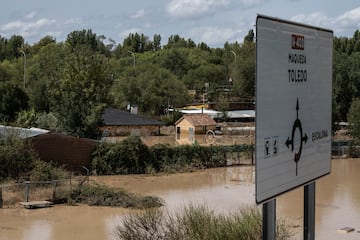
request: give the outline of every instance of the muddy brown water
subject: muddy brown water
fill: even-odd
[[[254,186],[255,176],[253,167],[242,166],[213,169],[190,173],[156,176],[110,176],[96,177],[92,179],[116,187],[121,187],[136,193],[155,195],[164,199],[167,208],[174,211],[189,203],[198,204],[204,204],[218,212],[225,213],[235,211],[245,206],[254,206],[255,192]],[[81,239],[91,240],[106,239],[113,239],[112,233],[115,226],[121,223],[122,217],[133,210],[119,208],[59,205],[50,208],[33,210],[29,210],[21,208],[11,209],[0,209],[0,240],[48,240]],[[360,177],[360,159],[337,159],[332,161],[332,173],[316,182],[316,239],[325,239],[334,240],[340,239],[351,240],[360,239],[360,189],[359,185]],[[300,188],[280,196],[277,200],[277,217],[286,219],[293,227],[293,231],[297,233],[293,239],[302,239],[303,203],[303,189]],[[347,234],[339,233],[337,230],[343,227],[352,227],[356,230]]]

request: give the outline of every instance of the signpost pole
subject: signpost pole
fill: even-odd
[[[263,231],[262,235],[263,235],[262,239],[265,240],[275,240],[276,226],[276,199],[275,199],[263,204]]]
[[[314,240],[315,238],[315,182],[313,182],[303,187],[305,188],[304,189],[304,240]]]

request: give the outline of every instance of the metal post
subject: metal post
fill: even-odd
[[[263,235],[262,239],[265,240],[275,240],[276,234],[276,199],[274,199],[264,204],[263,205],[263,231],[262,235]]]
[[[26,202],[29,202],[29,196],[30,190],[29,192],[30,182],[29,181],[25,181],[25,196]]]
[[[55,203],[56,199],[57,199],[56,196],[57,181],[53,181],[53,187],[54,185],[53,192],[52,202]]]
[[[0,187],[0,208],[3,208],[3,198],[2,195],[3,197],[2,191],[3,193],[3,189],[4,188]]]
[[[312,182],[304,187],[304,240],[314,240],[315,238],[315,182]]]

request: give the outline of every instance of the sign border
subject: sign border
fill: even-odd
[[[258,29],[257,27],[259,19],[263,19],[272,21],[282,23],[298,26],[302,27],[330,33],[333,35],[333,30],[301,23],[283,19],[272,17],[266,15],[258,14],[256,20],[256,38],[258,35]],[[285,190],[260,201],[258,201],[257,195],[257,191],[258,185],[256,181],[255,185],[255,199],[257,204],[262,204],[268,202],[273,199],[274,199],[283,194],[291,191],[302,186],[309,184],[331,173],[331,168],[332,164],[330,158],[330,165],[329,172],[327,172],[314,178],[310,179],[307,181],[297,185],[289,188]],[[255,130],[255,182],[257,179],[257,151],[256,146],[257,148],[257,135],[258,129],[256,125]],[[255,90],[255,97],[256,101],[255,108],[255,119],[257,119],[257,111],[258,107],[257,94],[257,90]],[[258,85],[257,76],[257,64],[255,66],[256,79],[255,82],[255,89],[257,89],[257,83]],[[258,42],[256,39],[256,61],[257,63],[258,52]],[[333,80],[331,76],[331,85]],[[333,52],[332,54],[331,53],[333,59]]]

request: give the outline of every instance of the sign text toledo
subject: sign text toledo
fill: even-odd
[[[259,15],[257,21],[256,90],[256,202],[261,203],[290,190],[303,185],[329,173],[331,166],[331,97],[333,33],[329,30]]]

